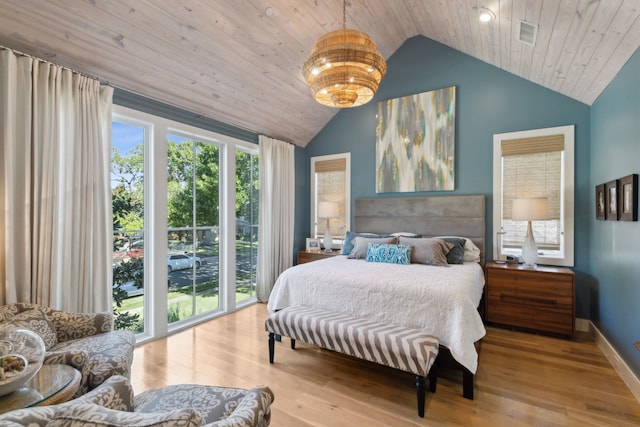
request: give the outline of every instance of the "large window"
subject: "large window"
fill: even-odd
[[[111,180],[113,224],[113,291],[115,322],[116,328],[133,330],[140,333],[144,331],[144,201],[144,148],[149,138],[149,124],[124,117],[113,119],[112,126]]]
[[[312,221],[311,225],[312,235],[317,238],[323,238],[326,233],[330,233],[334,242],[334,247],[341,243],[350,226],[350,152],[331,155],[311,157],[311,217]],[[318,207],[321,202],[331,202],[337,206],[337,215],[328,219],[329,231],[327,231],[327,220],[319,217],[318,212]]]
[[[258,244],[258,146],[253,144],[147,114],[115,106],[112,133],[112,178],[114,234],[114,311],[118,313],[117,328],[140,332],[139,339],[154,338],[255,301],[256,263]]]
[[[527,222],[512,220],[512,207],[514,199],[523,198],[543,197],[548,200],[549,210],[549,220],[532,221],[533,234],[538,250],[538,262],[544,264],[573,266],[573,222],[574,126],[559,127],[494,135],[494,230],[496,234],[494,241],[494,258],[502,259],[507,255],[520,256],[522,247],[527,231]]]
[[[189,135],[170,133],[167,138],[167,202],[168,213],[167,217],[168,235],[167,245],[168,295],[168,322],[176,322],[211,311],[219,310],[219,279],[221,266],[219,260],[219,186],[220,182],[219,169],[219,147],[212,141],[208,141]]]
[[[236,156],[236,245],[235,249],[236,257],[236,301],[240,302],[256,297],[256,274],[258,241],[259,169],[258,157],[256,153],[237,151]]]

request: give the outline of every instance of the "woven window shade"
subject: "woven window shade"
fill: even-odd
[[[503,158],[505,156],[521,155],[564,151],[564,135],[559,134],[540,137],[522,138],[502,141],[501,149]]]
[[[346,158],[339,158],[341,159],[336,159],[321,161],[317,161],[315,164],[315,173],[329,172],[346,171]]]
[[[330,201],[337,202],[339,207],[339,217],[329,219],[330,234],[334,237],[341,237],[344,235],[346,222],[346,209],[344,196],[346,181],[346,158],[333,159],[314,162],[314,170],[316,182],[316,192],[318,201]],[[326,229],[326,220],[322,219],[317,221],[316,236],[324,236]]]

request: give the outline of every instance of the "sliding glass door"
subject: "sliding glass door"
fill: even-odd
[[[258,155],[241,151],[236,151],[236,231],[235,235],[236,245],[236,301],[241,302],[256,296],[256,274],[258,238],[259,175],[258,164]]]
[[[168,174],[167,191],[168,219],[167,269],[168,273],[168,323],[180,321],[210,311],[219,310],[219,280],[220,274],[219,249],[219,146],[177,135],[168,134],[167,165]]]
[[[113,256],[112,260],[113,276],[113,306],[115,317],[115,326],[119,329],[128,329],[141,333],[145,331],[144,314],[144,208],[145,204],[144,191],[144,146],[149,137],[149,125],[124,118],[112,121],[111,188],[112,196],[113,230]]]

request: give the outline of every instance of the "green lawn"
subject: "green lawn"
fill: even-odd
[[[169,323],[191,317],[193,300],[190,286],[178,289],[170,290],[168,294],[168,319]],[[196,286],[196,295],[195,299],[196,307],[196,315],[219,308],[219,302],[218,281],[210,281]],[[143,295],[133,297],[124,299],[120,308],[114,307],[118,312],[128,312],[131,314],[138,314],[140,317],[138,327],[134,328],[136,332],[142,332],[143,316]],[[236,301],[241,301],[252,296],[250,285],[238,285],[236,288]]]

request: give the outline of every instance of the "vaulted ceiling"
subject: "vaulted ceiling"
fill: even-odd
[[[233,125],[305,146],[338,110],[315,103],[301,74],[301,67],[319,36],[342,27],[342,0],[0,0],[0,44],[99,78],[112,85]],[[589,105],[593,102],[640,45],[640,0],[349,0],[347,4],[347,27],[367,32],[377,44],[382,55],[387,59],[407,38],[422,35]],[[521,20],[538,26],[535,47],[517,40]],[[495,15],[495,20],[482,24],[478,18],[478,8],[489,8]]]

